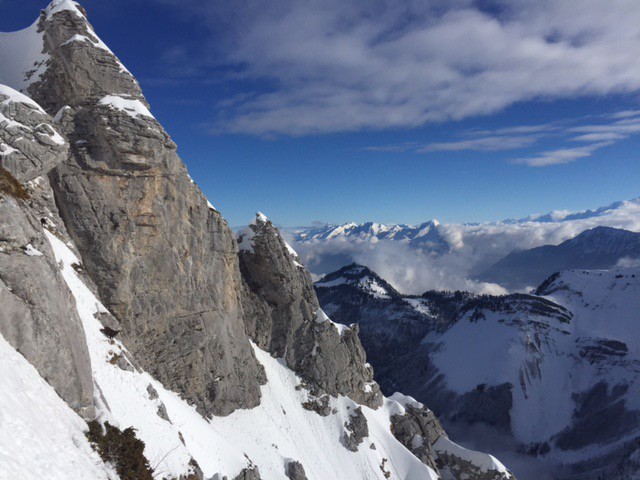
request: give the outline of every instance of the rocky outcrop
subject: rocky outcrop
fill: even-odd
[[[341,440],[343,445],[349,450],[354,452],[358,450],[358,446],[363,442],[364,438],[369,437],[369,431],[367,421],[360,407],[354,410],[350,417],[348,422],[345,423],[345,431]]]
[[[428,465],[437,472],[438,468],[435,458],[437,457],[432,450],[432,446],[442,435],[447,436],[439,421],[432,411],[419,404],[415,405],[406,405],[405,414],[395,414],[391,418],[392,431],[395,437],[417,457],[424,463]]]
[[[258,467],[254,467],[252,468],[246,468],[241,471],[233,480],[261,480],[261,478]]]
[[[49,203],[50,211],[45,206],[52,195],[45,177],[47,172],[63,160],[68,146],[53,127],[51,118],[34,102],[5,87],[0,87],[0,144],[4,146],[4,153],[0,152],[0,164],[18,183],[27,183],[28,200],[19,199],[6,192],[0,194],[0,334],[34,366],[42,376],[70,406],[87,419],[93,418],[93,386],[90,363],[84,331],[76,310],[74,301],[59,271],[50,245],[44,233],[44,226],[59,222],[55,206]],[[41,216],[43,209],[47,210],[46,216]]]
[[[241,233],[238,239],[240,247],[239,257],[243,281],[243,305],[248,333],[260,348],[267,350],[274,356],[284,358],[288,366],[308,382],[314,394],[346,395],[359,403],[373,407],[380,405],[382,398],[377,385],[373,380],[373,372],[366,362],[366,356],[359,339],[357,325],[349,328],[333,324],[320,309],[309,272],[298,263],[295,254],[282,238],[272,223],[263,214],[258,214],[254,222]]]
[[[450,441],[444,429],[433,412],[421,404],[399,394],[394,395],[404,404],[404,412],[396,414],[391,417],[391,426],[394,436],[409,450],[424,463],[440,474],[442,478],[452,478],[456,480],[470,479],[475,480],[515,480],[515,478],[503,465],[490,455],[472,452],[461,447]]]
[[[300,462],[296,461],[289,461],[286,465],[286,476],[291,480],[308,480],[303,466]]]
[[[71,147],[67,159],[50,173],[55,199],[70,235],[83,257],[84,267],[97,286],[101,299],[118,320],[122,329],[120,335],[143,368],[168,387],[179,392],[203,413],[225,415],[237,408],[248,408],[258,404],[263,373],[255,358],[244,328],[240,298],[240,277],[234,236],[219,213],[213,208],[187,174],[186,168],[176,153],[176,147],[162,127],[153,117],[136,81],[95,34],[82,9],[72,2],[61,0],[42,13],[39,26],[43,33],[45,51],[50,57],[47,69],[40,81],[30,86],[29,93],[49,112],[55,115],[59,127],[68,137]]]

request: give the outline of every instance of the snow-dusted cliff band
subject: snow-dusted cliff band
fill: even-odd
[[[261,215],[237,238],[190,178],[171,139],[152,114],[139,85],[88,23],[86,11],[72,0],[54,0],[30,28],[0,36],[0,385],[0,478],[49,479],[295,479],[505,480],[513,477],[506,467],[492,455],[466,450],[451,441],[429,408],[402,394],[384,398],[367,361],[356,328],[334,324],[320,308],[309,274],[266,216]]]

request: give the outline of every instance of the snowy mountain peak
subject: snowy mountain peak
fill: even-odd
[[[583,232],[575,237],[557,245],[547,245],[523,251],[514,251],[485,270],[478,276],[480,280],[497,283],[513,290],[525,290],[539,284],[553,273],[558,271],[578,268],[591,269],[608,269],[628,263],[638,262],[640,258],[640,233],[633,232],[621,229],[602,226],[598,226]]]
[[[78,3],[71,0],[53,0],[49,5],[44,11],[45,17],[47,21],[49,20],[56,14],[63,11],[67,11],[74,15],[82,18],[86,18],[83,12],[82,7]]]
[[[341,285],[348,285],[356,288],[377,298],[390,298],[399,296],[398,292],[387,282],[368,268],[354,263],[324,277],[315,284],[317,288],[329,288]]]
[[[637,248],[640,254],[640,234],[626,230],[603,226],[599,226],[583,232],[574,238],[564,242],[569,246],[581,246],[589,250],[607,251],[611,253],[620,252],[625,252],[630,249]]]
[[[259,223],[263,223],[265,224],[270,221],[269,220],[267,216],[260,212],[256,212],[256,214],[255,218],[252,222],[254,225]]]
[[[403,224],[383,224],[372,222],[357,224],[353,222],[339,225],[329,224],[316,227],[297,229],[292,233],[296,242],[310,243],[334,240],[346,240],[358,242],[369,242],[374,244],[382,240],[388,240],[399,241],[434,252],[444,253],[449,250],[450,246],[440,230],[440,223],[435,219],[416,226]]]
[[[592,210],[575,211],[557,210],[544,214],[531,215],[517,220],[512,219],[506,220],[502,223],[512,224],[533,222],[536,223],[549,223],[562,222],[574,220],[585,220],[602,216],[614,213],[618,210],[640,206],[640,196],[632,199],[624,201],[618,201],[608,205]]]

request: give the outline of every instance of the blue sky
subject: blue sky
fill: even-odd
[[[87,0],[83,3],[97,32],[139,80],[157,118],[174,138],[193,178],[234,227],[248,222],[256,210],[264,211],[278,224],[293,226],[319,222],[374,221],[390,223],[416,223],[433,218],[448,222],[497,220],[553,210],[591,208],[640,195],[640,4],[635,0],[526,1],[522,0],[340,1],[204,2],[193,0]],[[32,0],[0,0],[0,31],[10,31],[29,25],[47,2]]]

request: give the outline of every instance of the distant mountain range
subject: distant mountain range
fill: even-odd
[[[485,282],[497,283],[511,290],[520,290],[540,284],[546,278],[557,271],[572,269],[606,269],[614,267],[621,259],[633,259],[640,260],[640,233],[607,227],[597,227],[583,232],[577,236],[558,245],[548,245],[518,252],[513,252],[497,262],[479,275],[478,279]]]
[[[510,219],[503,222],[506,223],[525,223],[529,222],[544,223],[562,222],[576,220],[583,220],[591,218],[599,217],[608,215],[631,205],[640,206],[640,197],[625,201],[618,201],[606,206],[601,207],[594,210],[588,210],[577,212],[559,211],[555,211],[540,215],[532,215],[521,219],[515,220]]]
[[[370,222],[360,224],[350,223],[339,225],[326,225],[296,230],[293,235],[296,242],[321,242],[333,239],[352,239],[356,241],[368,241],[391,240],[405,242],[418,248],[423,248],[436,253],[443,253],[449,250],[450,246],[440,232],[440,223],[435,219],[416,226],[401,224],[388,225]]]
[[[492,223],[442,224],[434,220],[418,225],[387,225],[370,222],[361,224],[325,225],[290,230],[286,233],[302,262],[313,274],[320,275],[327,274],[351,263],[363,264],[382,272],[390,283],[403,292],[417,293],[430,289],[454,289],[498,293],[503,287],[512,292],[535,286],[555,271],[570,268],[611,268],[621,257],[638,257],[634,232],[640,232],[640,197],[632,200],[616,202],[604,207],[575,213],[558,211],[526,218]],[[599,227],[610,227],[610,229],[596,230],[591,234],[572,239],[582,233]],[[620,229],[629,231],[621,234]]]
[[[359,325],[362,341],[381,388],[387,394],[401,389],[429,406],[465,446],[481,443],[493,453],[508,460],[518,478],[526,480],[593,479],[619,480],[637,478],[640,468],[637,450],[640,443],[640,336],[638,326],[640,307],[640,268],[601,270],[572,270],[553,275],[537,288],[536,295],[514,294],[503,296],[474,295],[466,292],[427,292],[419,296],[403,296],[377,274],[362,265],[351,265],[330,274],[315,284],[321,306],[335,321]]]

